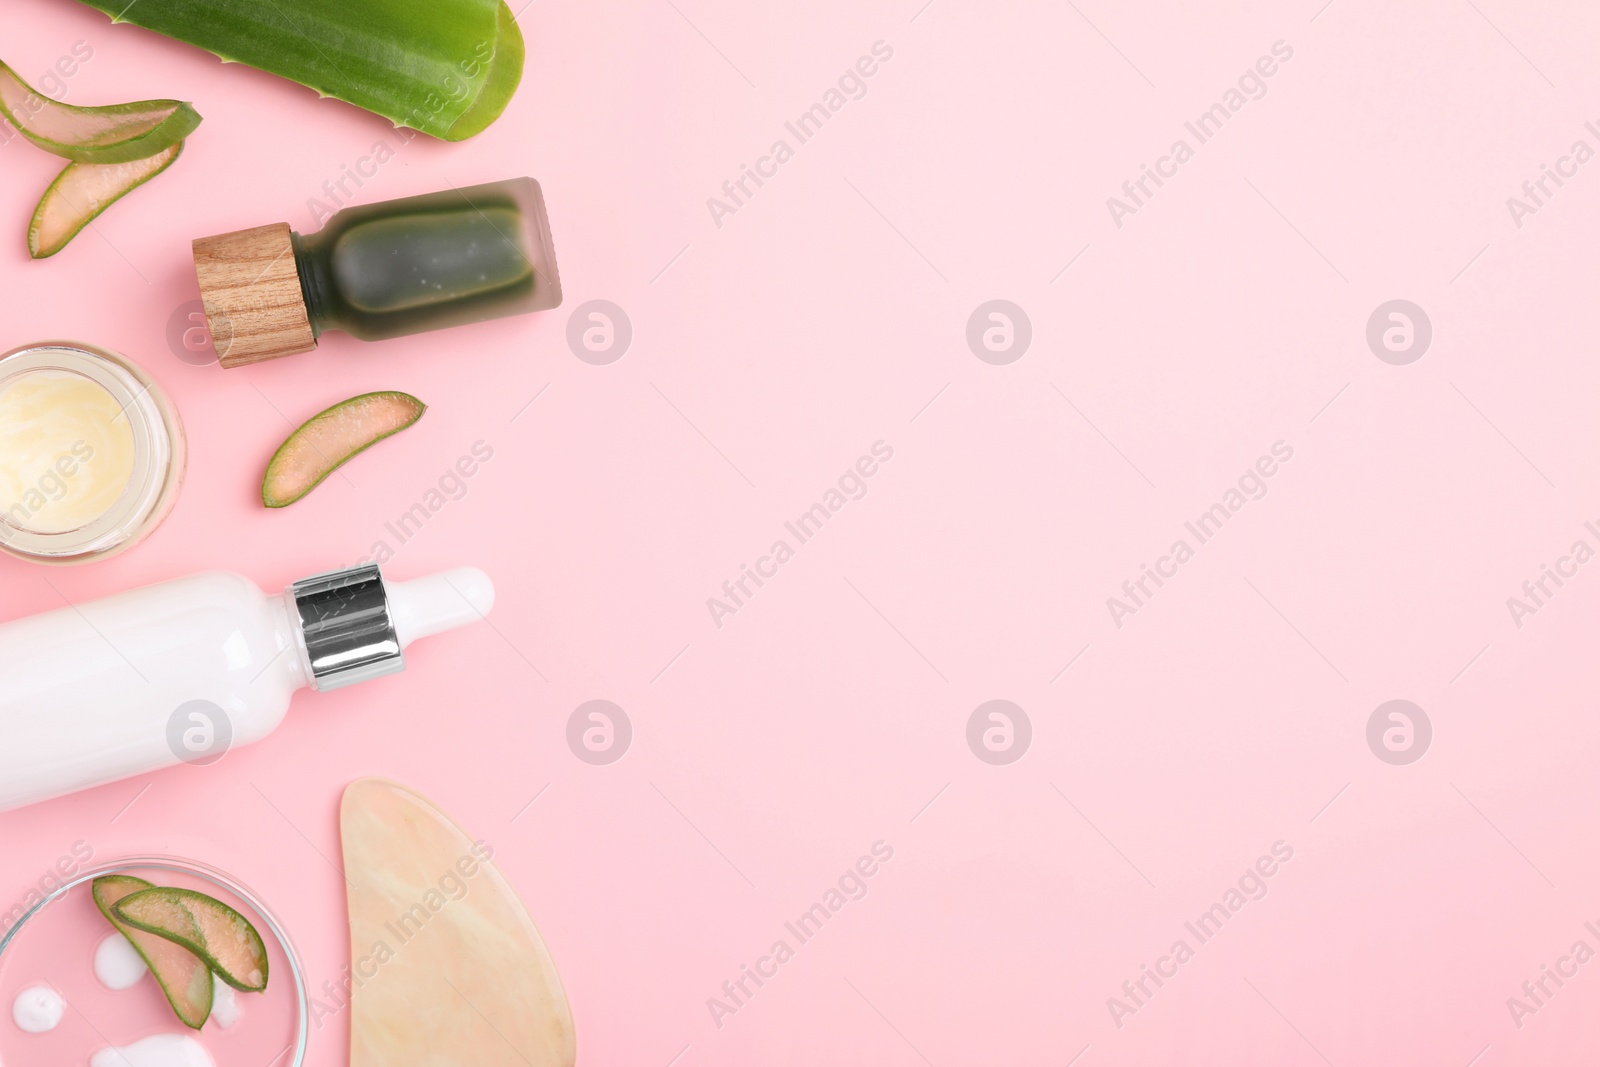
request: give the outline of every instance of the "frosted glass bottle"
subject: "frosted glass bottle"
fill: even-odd
[[[337,330],[368,342],[554,308],[563,298],[540,184],[527,177],[344,208],[330,217],[319,232],[303,235],[281,222],[194,240],[194,266],[209,330],[221,366],[228,368],[313,350],[324,331]]]
[[[216,762],[231,747],[259,741],[281,724],[297,689],[330,690],[404,670],[404,649],[412,641],[480,619],[493,607],[494,587],[484,572],[469,568],[387,586],[376,566],[360,566],[301,580],[279,595],[266,594],[241,575],[217,572],[194,575],[0,625],[0,812],[183,762],[201,765]]]

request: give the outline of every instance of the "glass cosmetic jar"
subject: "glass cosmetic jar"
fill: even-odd
[[[180,418],[161,390],[136,364],[110,351],[78,342],[45,341],[0,354],[0,551],[35,562],[63,565],[92,562],[121,552],[148,536],[169,514],[183,481],[187,450]]]

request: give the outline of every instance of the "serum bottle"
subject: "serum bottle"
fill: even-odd
[[[483,572],[469,567],[407,582],[387,584],[374,564],[309,577],[273,596],[240,575],[217,572],[198,574],[0,625],[0,812],[184,762],[203,765],[221,758],[228,748],[259,741],[281,724],[297,689],[327,691],[403,671],[406,647],[416,640],[482,619],[493,606],[494,586]]]

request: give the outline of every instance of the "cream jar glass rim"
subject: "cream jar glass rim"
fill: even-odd
[[[31,372],[52,371],[81,375],[106,389],[130,424],[134,449],[134,465],[128,484],[111,509],[82,527],[57,533],[41,533],[18,525],[0,512],[0,544],[15,554],[42,560],[64,560],[107,551],[124,541],[159,508],[170,477],[176,430],[169,422],[153,383],[139,368],[107,350],[77,342],[52,340],[24,346],[0,355],[0,393],[13,380]]]

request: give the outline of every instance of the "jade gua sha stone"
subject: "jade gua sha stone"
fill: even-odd
[[[480,132],[502,113],[521,80],[525,43],[505,0],[133,0],[82,0],[117,21],[131,23],[208,50],[227,62],[238,62],[276,74],[390,119],[395,125],[413,128],[446,140],[461,140]]]
[[[573,1067],[576,1052],[573,1019],[559,975],[538,930],[512,887],[489,860],[491,849],[474,841],[432,803],[395,782],[373,778],[355,781],[344,793],[340,817],[351,932],[351,1067],[415,1067],[462,1063],[478,1067]],[[339,1007],[313,1002],[315,1018]]]

